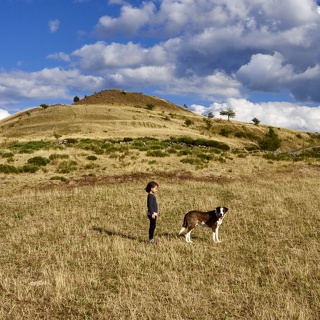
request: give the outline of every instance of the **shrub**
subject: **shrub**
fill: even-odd
[[[27,163],[30,164],[32,164],[36,166],[46,166],[50,161],[49,159],[39,156],[38,156],[28,159]]]
[[[277,150],[280,146],[281,145],[281,141],[276,133],[273,128],[272,129],[270,126],[269,131],[264,138],[260,140],[259,145],[262,150],[273,151]]]
[[[305,150],[302,152],[301,152],[300,156],[302,157],[319,158],[320,158],[320,148],[316,147],[311,149]]]
[[[222,152],[222,150],[215,148],[211,148],[207,151],[210,153],[217,154],[221,154]]]
[[[290,160],[292,159],[292,155],[291,157],[288,153],[281,153],[277,154],[273,153],[268,153],[263,155],[263,158],[270,160],[280,161],[283,160]]]
[[[66,141],[67,144],[74,144],[78,142],[78,140],[74,138],[67,138],[63,140]]]
[[[184,123],[186,127],[187,126],[188,127],[194,124],[194,122],[192,120],[188,119],[186,119]]]
[[[213,140],[199,139],[191,139],[193,138],[186,136],[185,136],[177,138],[171,137],[170,140],[165,140],[169,143],[181,143],[185,144],[189,146],[195,146],[193,145],[199,146],[203,146],[213,148],[217,148],[221,150],[228,151],[230,148],[227,144]]]
[[[164,157],[168,156],[168,153],[164,152],[160,150],[152,150],[147,152],[147,156],[154,157]]]
[[[177,156],[183,156],[188,155],[192,153],[190,150],[186,149],[181,149],[183,150],[178,151]]]
[[[67,179],[65,177],[61,176],[54,176],[49,179],[51,180],[55,180],[66,181]]]
[[[212,160],[213,158],[213,156],[208,154],[202,153],[200,153],[196,155],[197,157],[203,160],[208,161]]]
[[[176,154],[177,152],[177,150],[173,148],[170,148],[166,150],[169,154]]]
[[[50,161],[58,159],[68,159],[69,157],[69,155],[65,154],[51,154],[49,157],[49,159]]]
[[[155,106],[152,104],[148,104],[146,105],[148,110],[153,110]]]
[[[59,173],[64,173],[62,174],[69,173],[77,169],[77,162],[75,161],[64,161],[58,166],[57,171]]]
[[[3,158],[12,158],[14,155],[14,153],[10,152],[2,152],[4,153],[0,152],[0,156]]]
[[[23,165],[19,170],[20,172],[29,173],[33,173],[37,172],[40,168],[36,165],[30,163]]]
[[[93,155],[89,155],[88,157],[87,155],[87,160],[89,160],[94,161],[98,159],[97,157]]]
[[[257,141],[259,138],[257,136],[250,132],[245,132],[239,131],[241,132],[237,132],[233,135],[238,138],[242,138],[249,139],[253,141]]]
[[[203,122],[205,123],[205,127],[208,131],[209,130],[212,128],[212,122],[209,120],[211,119],[203,118]],[[209,118],[209,115],[208,116]]]
[[[197,165],[201,164],[201,160],[196,158],[183,158],[185,159],[181,159],[180,162],[185,163],[191,164],[193,165]]]
[[[90,164],[86,164],[84,167],[86,170],[91,169],[93,169],[99,167],[99,165],[92,163],[88,163]]]
[[[11,165],[0,164],[0,172],[3,173],[7,174],[14,173],[19,173],[19,171],[15,166]]]
[[[39,150],[43,149],[47,150],[53,147],[53,146],[51,143],[42,141],[30,141],[26,143],[18,143],[14,144],[9,147],[10,149],[15,150],[19,153],[32,153]]]
[[[228,137],[231,132],[231,131],[224,128],[221,129],[219,134],[223,136]]]

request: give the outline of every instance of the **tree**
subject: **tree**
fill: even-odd
[[[207,116],[209,117],[207,118],[214,118],[214,116],[212,112],[209,112]]]
[[[229,117],[228,118],[228,122],[230,118],[234,118],[236,115],[233,109],[231,108],[227,108],[226,110],[222,110],[220,113],[220,115],[225,116]]]
[[[260,122],[261,121],[256,118],[253,118],[252,121],[255,125],[258,125]]]
[[[73,100],[75,102],[77,102],[81,99],[77,96],[75,96]]]
[[[268,132],[263,139],[260,140],[259,145],[262,150],[273,151],[277,150],[280,146],[281,145],[281,141],[277,134],[272,127],[269,127],[269,131]]]

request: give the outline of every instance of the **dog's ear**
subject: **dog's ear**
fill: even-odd
[[[217,212],[215,213],[219,213],[221,208],[222,207],[216,207],[215,211]]]
[[[224,212],[226,213],[228,210],[228,208],[224,207]]]

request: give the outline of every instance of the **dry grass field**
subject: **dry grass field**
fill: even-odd
[[[0,122],[0,215],[0,319],[95,319],[205,320],[209,319],[316,320],[320,313],[319,239],[320,235],[319,194],[320,161],[318,149],[295,157],[282,153],[265,152],[253,147],[258,144],[253,138],[266,133],[267,127],[215,119],[210,126],[199,116],[167,104],[157,105],[156,100],[133,100],[132,105],[111,95],[105,106],[99,98],[103,92],[72,106],[58,106],[34,110],[13,116]],[[193,244],[185,242],[184,236],[178,236],[184,214],[191,209],[212,210],[217,206],[227,206],[229,210],[219,232],[221,243],[213,243],[210,230],[198,227],[192,234]],[[160,212],[156,232],[158,246],[149,244],[145,186],[151,180],[156,180],[160,186],[157,196]],[[279,151],[292,150],[303,146],[319,144],[319,135],[274,128],[282,141]],[[174,139],[183,136],[190,136],[189,144]],[[209,140],[215,142],[215,147],[206,145]],[[123,99],[130,94],[117,93]],[[186,119],[192,119],[192,125],[186,125]],[[153,103],[155,108],[144,108]]]

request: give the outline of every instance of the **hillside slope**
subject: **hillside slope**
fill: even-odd
[[[42,139],[53,140],[57,138],[71,138],[69,137],[100,139],[131,137],[154,137],[161,139],[173,136],[189,136],[193,138],[201,138],[212,139],[226,143],[231,147],[240,148],[251,146],[257,146],[257,141],[265,136],[269,130],[268,126],[261,125],[257,126],[252,124],[235,121],[228,121],[224,119],[210,119],[199,115],[165,100],[140,93],[128,92],[116,89],[100,91],[71,105],[53,105],[45,108],[39,107],[17,113],[0,121],[0,142],[6,139],[33,140]],[[280,150],[287,151],[319,143],[319,138],[316,134],[312,134],[279,128],[274,128],[282,142]]]

